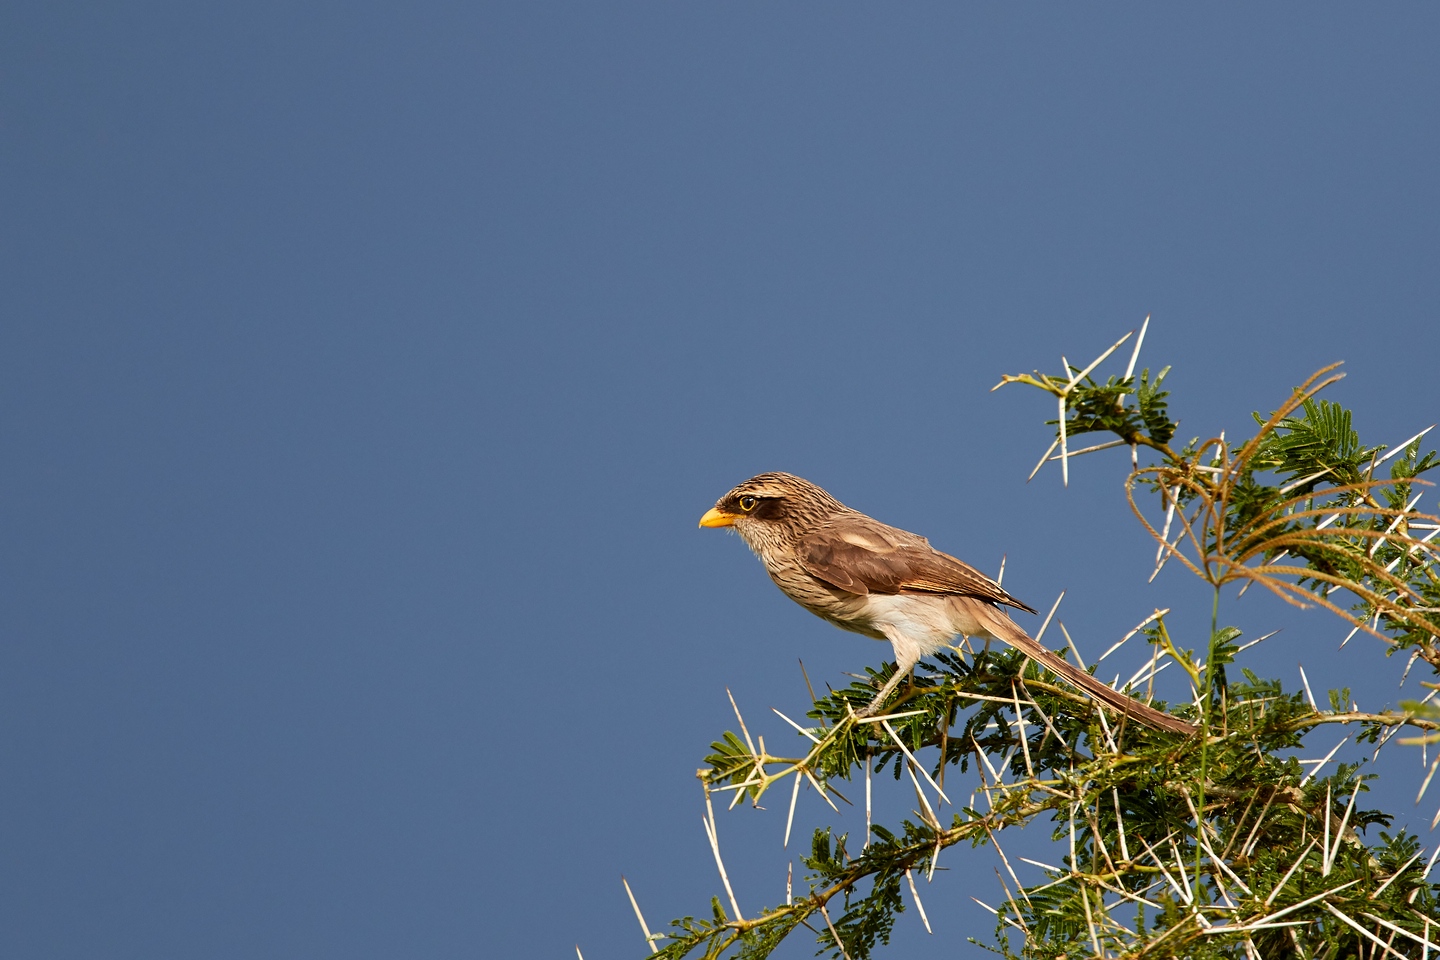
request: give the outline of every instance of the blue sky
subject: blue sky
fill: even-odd
[[[1053,473],[1025,485],[1054,408],[1018,388],[988,393],[1000,375],[1091,356],[1153,314],[1142,363],[1170,364],[1182,434],[1239,433],[1319,365],[1344,359],[1349,376],[1336,390],[1369,442],[1397,442],[1439,418],[1440,190],[1438,15],[1433,6],[1070,5],[250,4],[216,8],[181,4],[9,4],[0,16],[0,953],[13,957],[390,957],[638,955],[644,950],[618,878],[628,875],[654,927],[721,892],[700,826],[695,767],[731,717],[726,686],[774,743],[786,734],[765,708],[804,712],[798,657],[818,684],[881,662],[889,649],[818,622],[780,596],[738,541],[694,525],[718,495],[753,472],[788,469],[990,571],[1008,554],[1006,586],[1038,608],[1068,589],[1061,617],[1092,656],[1158,605],[1198,631],[1209,603],[1177,570],[1146,586],[1152,549],[1122,503],[1122,457],[1082,461],[1066,491]],[[1252,636],[1286,627],[1255,651],[1255,668],[1294,681],[1301,661],[1317,687],[1352,685],[1375,709],[1395,700],[1401,664],[1331,620],[1249,595],[1221,613]],[[954,850],[927,898],[935,939],[906,914],[896,932],[905,956],[982,955],[963,941],[992,928],[968,897],[995,895],[986,852]],[[742,909],[783,897],[783,811],[735,810],[719,826]],[[1397,752],[1392,806],[1422,831],[1433,810],[1413,807],[1415,758]],[[830,822],[813,796],[796,829]]]

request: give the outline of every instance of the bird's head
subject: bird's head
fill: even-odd
[[[774,472],[757,475],[743,482],[725,494],[699,521],[700,527],[733,527],[752,548],[760,551],[763,544],[794,542],[826,520],[847,508],[819,486],[792,474]]]

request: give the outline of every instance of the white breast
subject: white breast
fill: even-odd
[[[894,644],[898,659],[911,662],[952,644],[959,636],[988,637],[993,635],[975,616],[963,598],[920,594],[898,595],[872,595],[864,598],[863,621],[875,632],[882,634]]]
[[[896,645],[897,653],[903,657],[902,645],[911,647],[918,656],[925,656],[947,646],[961,632],[954,623],[947,598],[935,596],[897,595],[872,595],[866,598],[864,617],[874,629],[891,639]]]

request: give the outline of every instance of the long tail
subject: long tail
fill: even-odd
[[[1195,726],[1119,692],[1087,672],[1058,657],[1033,639],[1002,612],[987,605],[987,614],[984,618],[985,625],[996,638],[1014,647],[1095,699],[1151,728],[1182,734],[1193,734],[1198,731]]]

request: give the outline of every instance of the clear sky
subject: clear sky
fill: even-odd
[[[991,572],[1008,553],[1007,588],[1042,609],[1066,588],[1061,617],[1093,656],[1156,606],[1173,605],[1194,646],[1209,606],[1177,570],[1145,586],[1153,550],[1122,504],[1123,456],[1082,460],[1067,491],[1053,472],[1025,485],[1054,409],[1036,392],[986,392],[1002,375],[1089,357],[1153,313],[1142,363],[1170,364],[1182,434],[1239,433],[1319,365],[1345,359],[1349,377],[1331,396],[1353,406],[1366,439],[1392,443],[1439,419],[1440,13],[1434,5],[706,4],[5,4],[0,16],[0,955],[55,958],[387,958],[640,956],[644,949],[618,879],[625,872],[655,927],[721,893],[700,825],[695,767],[731,717],[726,685],[772,744],[789,743],[768,707],[804,712],[798,657],[818,684],[881,662],[889,648],[826,626],[779,596],[737,539],[695,527],[714,498],[753,472],[785,468]],[[1221,613],[1252,636],[1285,625],[1252,663],[1292,684],[1301,661],[1317,687],[1355,685],[1374,709],[1394,702],[1400,666],[1362,637],[1339,653],[1340,623],[1250,596]],[[986,852],[954,849],[927,898],[935,939],[907,913],[896,932],[907,956],[983,956],[962,941],[993,927],[967,897],[998,898]],[[721,816],[720,833],[743,910],[784,898],[783,802]],[[1425,832],[1410,761],[1392,803]],[[797,817],[801,838],[830,814],[812,795]]]

